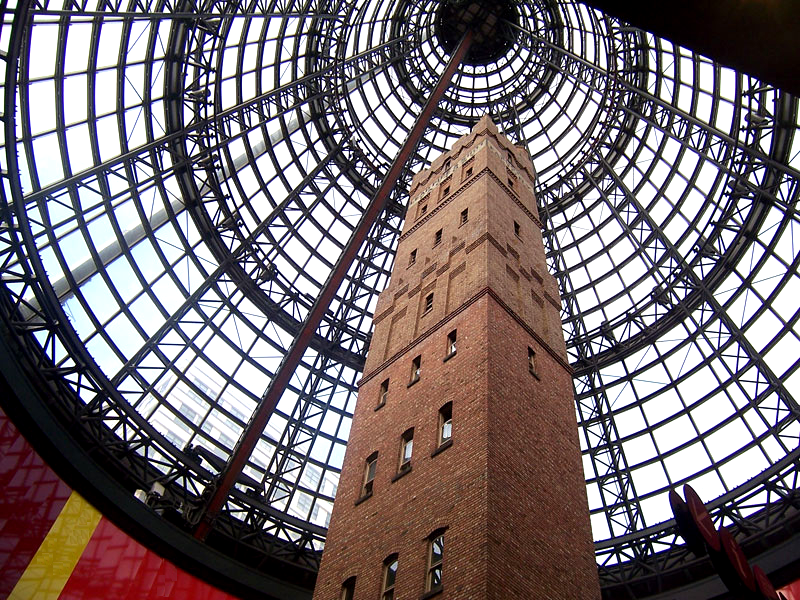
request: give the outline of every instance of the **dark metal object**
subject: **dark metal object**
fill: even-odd
[[[436,20],[436,34],[441,45],[447,52],[452,53],[467,30],[471,30],[475,33],[472,45],[464,60],[466,64],[477,65],[488,64],[501,58],[511,50],[518,34],[516,29],[519,25],[519,12],[514,2],[507,0],[496,2],[481,0],[448,0],[441,3]]]
[[[694,1],[690,0],[673,0],[653,5],[627,2],[623,0],[588,0],[586,4],[600,9],[637,27],[661,36],[736,69],[754,75],[795,95],[800,95],[800,60],[796,48],[797,40],[800,36],[800,21],[795,3],[791,0],[779,0],[768,2],[750,2],[720,3],[713,0]]]
[[[233,450],[226,466],[218,476],[214,491],[203,510],[194,536],[203,540],[208,533],[215,518],[263,432],[269,418],[308,345],[309,340],[316,330],[353,261],[358,250],[377,217],[384,209],[391,192],[423,134],[453,76],[469,50],[473,35],[472,30],[468,29],[452,55],[433,92],[420,113],[409,135],[375,195],[362,216],[356,228],[304,322],[303,327],[288,350],[263,397]]]

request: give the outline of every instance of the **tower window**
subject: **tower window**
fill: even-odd
[[[421,359],[421,354],[413,359],[412,363],[411,372],[411,376],[410,380],[409,385],[414,383],[418,381],[420,377]]]
[[[433,533],[429,542],[428,557],[428,565],[426,583],[426,592],[440,589],[442,585],[443,550],[444,548],[444,532],[439,531]]]
[[[514,232],[517,237],[520,237],[520,226],[518,222],[514,221]]]
[[[373,484],[376,472],[377,464],[378,454],[376,451],[366,459],[364,481],[362,491],[362,497],[370,496],[373,492]]]
[[[400,459],[399,470],[402,471],[408,470],[411,466],[411,461],[413,449],[413,441],[414,429],[411,428],[402,434],[401,440]]]
[[[456,350],[457,330],[453,330],[448,334],[447,339],[447,348],[446,359],[456,354]]]
[[[434,296],[433,292],[430,292],[425,298],[425,302],[424,307],[423,314],[427,313],[432,310],[433,306],[433,300]]]
[[[473,167],[468,167],[465,173],[466,177],[470,177],[472,175],[473,171]]]
[[[536,367],[536,353],[532,348],[528,347],[528,366],[529,372],[533,375],[538,378]]]
[[[443,230],[439,229],[435,234],[434,239],[434,247],[441,243],[442,239]]]
[[[438,439],[438,445],[441,446],[452,439],[452,402],[448,402],[439,410]]]
[[[398,558],[397,554],[393,554],[384,561],[383,572],[383,580],[381,600],[394,600],[395,596],[395,584],[398,565]]]
[[[376,408],[379,408],[386,404],[386,402],[388,395],[389,379],[387,378],[381,383],[379,393],[379,400],[378,404]]]
[[[460,225],[464,225],[468,220],[468,210],[466,207],[465,209],[461,211],[460,218]]]
[[[415,249],[410,252],[408,265],[411,266],[415,264],[416,263],[417,253],[417,249]]]
[[[427,212],[428,207],[427,203],[420,206],[418,218],[420,218],[426,214]]]
[[[342,586],[342,590],[340,600],[354,600],[355,596],[354,594],[355,590],[356,577],[352,576],[345,581]]]
[[[509,177],[508,179],[508,183],[509,187],[513,189],[514,187],[514,182],[513,178]]]
[[[446,197],[449,193],[450,192],[450,188],[449,186],[445,186],[442,191],[442,198]]]

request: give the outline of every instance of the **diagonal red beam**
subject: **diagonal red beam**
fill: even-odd
[[[446,67],[379,188],[370,202],[306,318],[300,331],[293,341],[235,446],[224,468],[218,475],[216,488],[208,501],[194,534],[197,539],[205,539],[210,530],[232,487],[238,478],[262,433],[277,403],[299,363],[321,321],[374,222],[384,209],[407,161],[416,148],[432,116],[458,68],[469,51],[473,35],[470,29],[451,56]]]

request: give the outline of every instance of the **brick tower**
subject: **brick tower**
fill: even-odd
[[[548,273],[533,189],[534,172],[527,153],[504,138],[486,116],[454,148],[413,179],[410,202],[390,284],[381,295],[375,311],[374,332],[364,372],[329,533],[314,596],[315,600],[413,600],[428,598],[476,600],[491,599],[595,600],[600,596],[577,433],[572,386],[559,315],[559,295],[555,279]]]

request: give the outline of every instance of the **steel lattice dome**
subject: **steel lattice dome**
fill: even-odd
[[[199,520],[199,509],[293,340],[450,57],[440,3],[429,0],[326,0],[21,1],[5,4],[2,39],[4,84],[0,307],[7,372],[20,374],[71,444],[130,494],[164,487],[149,503],[165,519],[188,531]],[[503,39],[463,63],[309,344],[206,543],[262,571],[313,583],[338,482],[377,295],[388,281],[413,173],[427,166],[487,113],[510,140],[527,148],[537,171],[536,189],[549,267],[560,285],[564,335],[574,375],[575,403],[601,583],[606,591],[644,594],[682,584],[711,571],[683,547],[669,508],[668,491],[689,482],[709,504],[715,523],[727,525],[749,552],[784,545],[798,526],[800,298],[800,147],[797,99],[785,91],[572,0],[516,0]]]

